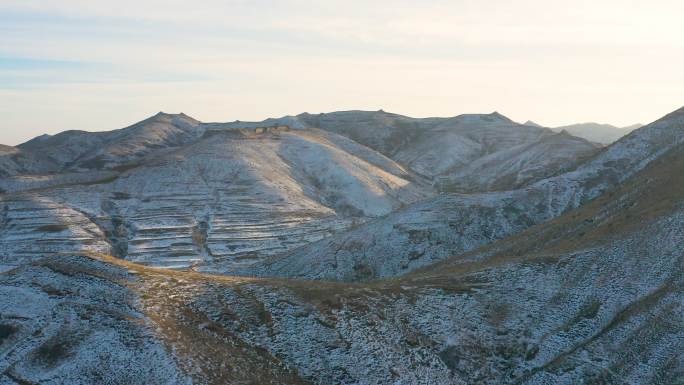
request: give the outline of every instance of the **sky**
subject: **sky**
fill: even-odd
[[[549,127],[591,121],[621,125],[648,123],[684,105],[684,1],[484,0],[419,1],[293,0],[117,0],[0,0],[0,143],[14,145],[41,134],[74,129],[95,131],[122,128],[161,111],[187,114],[204,121],[259,120],[291,114],[356,109],[388,111],[418,117],[499,112],[517,121],[531,120]]]

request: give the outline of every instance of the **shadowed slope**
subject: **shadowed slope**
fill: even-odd
[[[41,136],[18,146],[22,150],[43,154],[51,159],[64,170],[100,169],[112,167],[137,160],[155,151],[176,147],[196,141],[204,133],[204,129],[199,122],[184,114],[173,115],[160,113],[124,129],[102,132],[68,131],[52,136]]]
[[[151,269],[106,256],[95,257],[123,269],[136,278],[125,285],[141,299],[136,308],[148,317],[146,321],[159,340],[174,352],[174,362],[196,380],[216,383],[308,381],[312,383],[367,384],[385,383],[388,379],[401,384],[525,384],[628,383],[673,384],[684,374],[684,300],[684,257],[680,246],[684,239],[684,184],[672,180],[684,171],[684,148],[677,145],[611,192],[555,220],[465,256],[456,257],[401,278],[357,284],[229,277]],[[59,287],[50,289],[55,301],[69,295],[58,288],[73,286],[74,279],[90,288],[94,277],[102,277],[102,263],[73,260],[41,262],[7,275],[14,286],[25,287],[46,266],[56,272],[72,266],[87,266],[57,280]],[[12,375],[30,379],[40,375],[26,369],[30,358],[15,358]],[[72,357],[71,368],[79,368],[89,363]],[[35,328],[32,316],[17,327]],[[154,345],[143,345],[140,354],[149,354]]]
[[[58,167],[51,160],[43,156],[19,149],[15,147],[0,145],[0,178],[4,178],[21,174],[25,174],[46,173],[56,171]]]
[[[485,114],[465,114],[450,118],[413,118],[380,111],[341,111],[321,114],[303,114],[258,122],[239,122],[207,125],[211,127],[234,128],[267,126],[285,124],[293,128],[317,127],[344,136],[379,152],[431,180],[433,184],[446,191],[465,192],[516,188],[528,183],[570,169],[581,160],[597,152],[598,146],[568,135],[557,136],[548,128],[517,124],[499,113]],[[489,168],[484,172],[476,167],[470,168],[473,163],[486,164]],[[550,142],[561,151],[547,152]]]
[[[684,140],[684,112],[680,110],[636,131],[608,148],[573,171],[540,181],[522,189],[494,193],[463,195],[444,195],[425,201],[348,231],[295,250],[290,254],[266,261],[244,272],[250,274],[287,276],[314,279],[360,280],[399,275],[456,254],[460,254],[523,230],[533,225],[547,221],[583,204],[615,187],[656,158]]]

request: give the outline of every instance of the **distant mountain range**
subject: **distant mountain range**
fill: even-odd
[[[633,131],[643,126],[642,124],[636,124],[624,127],[618,127],[608,124],[602,124],[590,122],[586,123],[583,123],[551,128],[554,132],[561,132],[565,131],[572,135],[586,139],[592,142],[599,143],[606,145],[610,144]],[[532,121],[528,121],[524,124],[541,128],[542,126]]]
[[[684,182],[684,107],[607,145],[530,124],[518,124],[497,113],[418,119],[382,112],[353,111],[293,116],[259,122],[203,123],[182,114],[159,114],[121,130],[96,133],[69,131],[0,150],[0,384],[385,384],[677,384],[684,375]]]

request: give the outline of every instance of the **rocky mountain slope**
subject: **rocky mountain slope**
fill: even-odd
[[[413,384],[678,384],[684,376],[684,185],[684,108],[630,134],[572,171],[512,191],[445,195],[413,204],[342,235],[368,243],[357,232],[381,231],[373,242],[355,246],[370,253],[381,252],[380,241],[385,248],[409,235],[432,246],[431,234],[456,234],[451,255],[429,265],[419,258],[398,277],[355,283],[227,276],[154,268],[95,251],[101,249],[120,252],[140,245],[120,241],[134,239],[168,250],[181,246],[187,226],[195,248],[206,247],[215,220],[197,220],[233,209],[229,219],[260,220],[259,213],[289,213],[295,200],[297,211],[340,218],[373,215],[376,207],[394,210],[406,200],[418,199],[422,189],[400,165],[380,156],[364,157],[369,149],[330,132],[316,130],[259,132],[248,129],[212,132],[189,145],[150,153],[131,168],[106,171],[111,179],[21,189],[22,180],[14,180],[16,192],[3,194],[0,222],[3,262],[23,251],[0,272],[0,385],[52,384]],[[308,259],[314,277],[348,278],[349,258],[342,256],[332,266],[323,246],[319,254],[323,263]],[[367,255],[358,260],[371,266],[371,274],[357,278],[391,275],[397,261],[389,254]],[[230,224],[223,231],[239,228],[264,236],[271,229]],[[326,189],[329,174],[345,182]],[[442,223],[446,214],[448,231],[425,226]],[[344,191],[346,200],[328,198],[335,191]],[[144,232],[144,223],[164,230]],[[363,206],[369,198],[386,205]],[[304,271],[301,263],[293,260],[294,272]],[[390,223],[395,233],[381,233]]]
[[[684,170],[684,144],[660,145],[675,140],[682,115],[680,111],[635,134],[646,143],[633,138],[620,151],[648,152],[633,175],[592,201],[549,222],[531,228],[518,235],[399,278],[357,284],[229,277],[154,269],[103,255],[47,257],[0,275],[0,287],[3,292],[0,349],[0,381],[9,384],[42,383],[99,383],[112,384],[182,383],[221,384],[231,383],[288,384],[511,384],[644,383],[660,385],[679,383],[684,373],[684,263],[681,244],[684,239],[684,187],[679,177]],[[605,166],[612,154],[603,154]]]
[[[435,175],[437,179],[437,186],[443,191],[467,192],[500,191],[523,187],[533,182],[571,170],[579,164],[597,153],[598,148],[585,140],[565,133],[550,135],[544,133],[538,140],[527,143],[503,145],[497,140],[492,141],[502,146],[493,152],[474,159],[465,159],[461,161],[459,166],[443,173]],[[435,138],[433,148],[439,146],[440,140]],[[423,166],[430,170],[433,166],[428,162]],[[436,154],[434,158],[438,159],[440,155]]]
[[[311,279],[362,280],[399,275],[456,254],[462,253],[521,231],[533,225],[547,221],[577,207],[617,186],[661,154],[684,141],[684,108],[634,132],[606,149],[573,171],[540,181],[521,189],[493,193],[441,195],[357,227],[295,250],[289,254],[270,259],[255,265],[242,273],[271,276],[297,277]]]

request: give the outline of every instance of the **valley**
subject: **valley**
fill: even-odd
[[[66,142],[47,136],[4,151],[0,201],[0,250],[2,257],[0,316],[0,384],[88,383],[119,384],[239,384],[477,384],[676,383],[684,376],[683,276],[682,252],[684,208],[684,112],[683,108],[637,130],[605,148],[571,135],[513,122],[499,114],[417,119],[382,112],[351,112],[298,116],[257,123],[202,123],[183,115],[161,114],[120,131],[94,134],[70,133]]]

